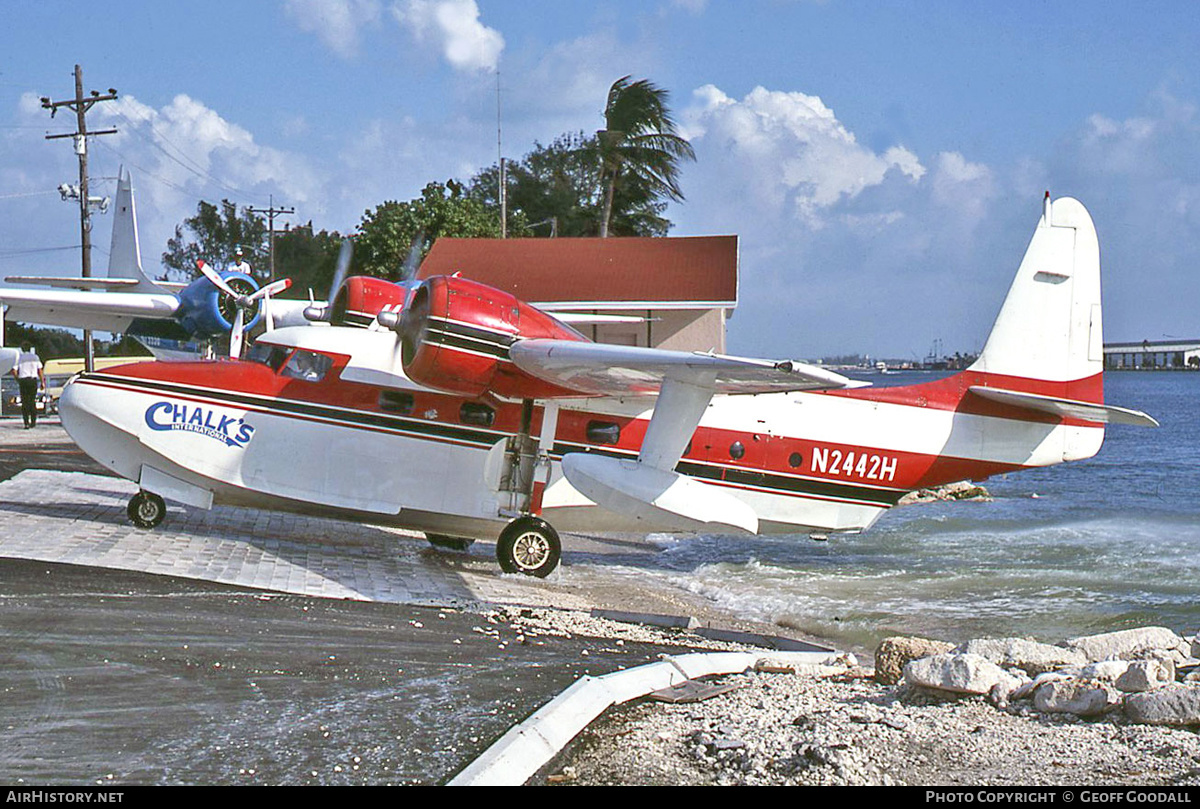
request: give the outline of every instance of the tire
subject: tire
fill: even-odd
[[[161,497],[156,494],[144,491],[140,491],[130,499],[127,508],[127,514],[130,520],[139,528],[148,529],[154,528],[162,522],[166,513],[165,503]]]
[[[475,541],[471,538],[458,537],[440,534],[426,533],[426,538],[430,544],[437,548],[462,552],[466,552]]]
[[[561,544],[558,534],[546,521],[536,517],[522,517],[509,524],[500,535],[496,551],[501,569],[507,573],[517,573],[544,578],[556,569],[561,557]]]

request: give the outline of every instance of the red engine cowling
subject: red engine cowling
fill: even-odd
[[[508,358],[508,348],[519,339],[542,338],[582,341],[588,340],[570,327],[507,293],[465,278],[440,275],[426,280],[416,290],[400,322],[403,367],[410,379],[432,388],[475,398],[489,392],[505,398],[546,398],[578,394],[530,376],[515,367]]]
[[[329,320],[334,325],[368,327],[381,311],[401,312],[405,304],[410,290],[405,287],[389,281],[368,276],[351,276],[345,280],[335,297]]]

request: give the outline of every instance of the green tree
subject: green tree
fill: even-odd
[[[564,133],[547,146],[535,142],[535,148],[520,161],[506,163],[505,183],[510,224],[518,216],[523,216],[533,236],[597,236],[601,194],[598,156],[595,137],[589,138],[580,133]],[[499,168],[493,165],[471,178],[468,193],[489,207],[499,209]]]
[[[173,237],[168,240],[167,251],[162,254],[162,262],[168,269],[167,276],[186,280],[199,276],[195,261],[201,259],[220,270],[235,262],[235,250],[241,248],[259,280],[267,276],[267,256],[260,249],[266,239],[267,227],[264,219],[251,213],[244,207],[239,214],[236,204],[223,199],[219,207],[203,200],[198,203],[196,215],[176,226]]]
[[[676,134],[676,126],[667,104],[668,93],[647,80],[630,81],[630,76],[615,81],[610,89],[605,109],[605,129],[596,134],[601,166],[601,183],[604,199],[600,222],[600,236],[608,236],[623,185],[625,193],[640,186],[642,194],[650,194],[650,210],[665,211],[664,198],[681,202],[683,195],[678,183],[679,162],[684,159],[695,160],[694,150],[687,140]]]
[[[295,298],[306,298],[310,289],[317,300],[324,300],[328,294],[335,270],[338,255],[343,238],[338,232],[322,230],[315,233],[311,221],[304,225],[291,227],[275,234],[275,254],[276,276],[291,278],[293,283],[291,289],[283,296]]]
[[[398,278],[413,247],[417,248],[422,259],[436,239],[443,236],[456,237],[499,238],[500,232],[498,210],[464,193],[465,187],[457,181],[450,180],[445,183],[432,182],[425,186],[420,197],[406,202],[387,201],[365,212],[356,237],[352,269],[355,273],[390,279]],[[510,223],[509,232],[515,235],[522,235],[528,232],[522,216]]]
[[[79,337],[63,329],[42,328],[26,325],[16,322],[11,322],[5,325],[5,344],[11,347],[19,347],[28,343],[33,347],[43,362],[52,359],[83,357],[84,347]]]

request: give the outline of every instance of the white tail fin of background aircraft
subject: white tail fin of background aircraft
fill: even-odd
[[[135,202],[133,197],[131,177],[122,167],[119,173],[115,204],[113,208],[114,216],[107,274],[109,279],[132,279],[136,284],[121,287],[124,291],[137,292],[161,292],[162,288],[146,276],[142,268]]]

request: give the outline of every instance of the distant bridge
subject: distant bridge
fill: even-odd
[[[1185,369],[1200,370],[1200,339],[1186,340],[1177,340],[1112,343],[1103,344],[1105,369],[1146,369],[1181,370]]]

